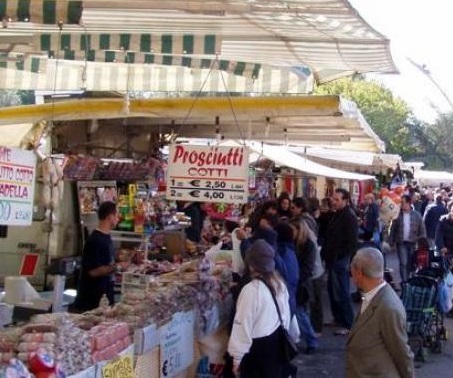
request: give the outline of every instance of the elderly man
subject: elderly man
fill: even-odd
[[[361,291],[363,295],[361,308],[349,335],[347,343],[347,378],[381,377],[386,378],[409,378],[414,377],[413,355],[408,344],[408,339],[406,329],[406,314],[403,304],[395,292],[383,279],[384,265],[383,257],[380,251],[371,247],[366,247],[358,250],[351,264],[351,274],[354,281]]]

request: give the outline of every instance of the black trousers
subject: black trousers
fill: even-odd
[[[241,378],[275,378],[282,377],[284,366],[281,350],[282,350],[281,345],[282,345],[281,334],[278,329],[271,334],[271,335],[264,337],[253,339],[253,342],[249,352],[243,358],[240,367],[240,374]]]

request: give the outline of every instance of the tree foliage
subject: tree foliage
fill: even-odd
[[[19,90],[0,90],[0,107],[4,107],[22,105],[31,104],[35,103],[35,96],[33,91]]]
[[[425,157],[425,164],[431,169],[446,169],[450,171],[452,170],[453,162],[453,112],[445,114],[440,114],[434,124],[425,126],[425,130],[426,134],[429,139],[429,143],[426,144]]]
[[[410,110],[407,104],[402,100],[394,96],[392,92],[377,81],[369,81],[360,76],[353,78],[343,78],[317,87],[315,93],[320,94],[340,95],[343,97],[356,103],[365,118],[373,130],[386,144],[386,152],[391,153],[400,154],[403,158],[408,157],[417,153],[417,145],[413,143],[411,133],[407,124],[407,120],[410,114]]]

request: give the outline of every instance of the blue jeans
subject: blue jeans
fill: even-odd
[[[413,261],[415,250],[415,243],[407,242],[397,243],[397,251],[399,262],[400,274],[402,282],[406,282],[410,275],[413,270]]]
[[[301,339],[304,339],[308,347],[313,348],[318,348],[318,340],[312,327],[308,314],[303,306],[297,306],[296,311],[296,316],[300,331],[301,335]]]
[[[345,328],[350,329],[354,319],[354,315],[350,293],[349,255],[334,262],[327,270],[328,274],[328,280],[327,285],[332,314],[336,323]]]

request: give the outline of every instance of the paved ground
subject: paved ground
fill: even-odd
[[[314,378],[323,377],[340,378],[345,377],[345,357],[344,359],[346,336],[333,336],[333,328],[329,327],[325,327],[320,342],[320,347],[316,354],[310,355],[302,354],[296,357],[295,362],[298,367],[298,377],[308,378],[312,377]],[[416,362],[416,374],[417,378],[453,377],[453,319],[447,317],[444,322],[449,336],[444,344],[442,353],[438,354],[433,353],[429,355],[427,362]],[[396,282],[399,282],[397,270],[397,256],[392,252],[387,259],[387,265],[395,270]],[[326,295],[324,308],[326,313],[324,321],[332,321],[330,314]]]

